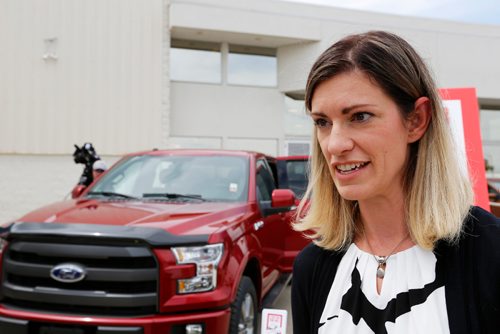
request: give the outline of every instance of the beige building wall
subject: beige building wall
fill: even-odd
[[[10,221],[35,208],[65,198],[79,179],[83,166],[72,163],[73,144],[81,145],[85,142],[93,142],[99,154],[111,163],[124,153],[164,146],[169,129],[168,121],[169,103],[168,57],[170,38],[168,26],[168,0],[0,0],[0,176],[0,223]]]
[[[36,208],[59,201],[70,198],[70,193],[73,187],[76,185],[83,170],[83,165],[78,165],[74,164],[71,156],[65,155],[31,155],[17,154],[13,155],[5,154],[0,156],[0,196],[0,225],[17,219]],[[119,160],[117,156],[102,156],[101,158],[109,165]]]
[[[158,146],[161,140],[162,107],[162,34],[169,31],[163,29],[163,22],[169,16],[163,15],[163,0],[25,0],[0,0],[0,74],[0,153],[42,154],[65,154],[73,152],[72,143],[80,144],[86,141],[97,143],[101,154],[121,153]]]

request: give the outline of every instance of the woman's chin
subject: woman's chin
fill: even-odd
[[[366,190],[364,191],[358,187],[353,186],[350,186],[346,187],[341,187],[337,188],[337,190],[339,194],[343,199],[351,201],[358,201],[363,199],[366,198]]]
[[[339,192],[340,195],[343,199],[351,201],[357,201],[361,199],[363,197],[358,194],[359,193],[349,192]]]

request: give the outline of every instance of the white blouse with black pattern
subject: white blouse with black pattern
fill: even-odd
[[[380,293],[377,293],[376,280],[376,272],[378,264],[372,255],[352,244],[342,258],[329,293],[320,321],[319,334],[341,333],[346,334],[354,333],[359,334],[410,333],[449,333],[448,319],[445,296],[444,281],[436,272],[436,257],[433,252],[424,250],[418,245],[390,256],[387,262],[385,275]]]

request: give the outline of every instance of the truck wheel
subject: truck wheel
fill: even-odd
[[[243,276],[238,288],[236,298],[232,304],[231,309],[231,317],[229,334],[258,334],[257,325],[258,312],[257,307],[257,301],[255,288],[251,279],[245,276]]]

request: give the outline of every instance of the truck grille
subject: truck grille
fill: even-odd
[[[155,313],[157,309],[158,265],[152,252],[147,246],[125,245],[100,245],[69,243],[51,243],[17,240],[11,240],[3,259],[3,273],[0,297],[4,306],[17,309],[83,315],[138,316]],[[55,266],[69,262],[85,269],[85,278],[81,281],[70,283],[57,281],[51,277],[51,271]]]

